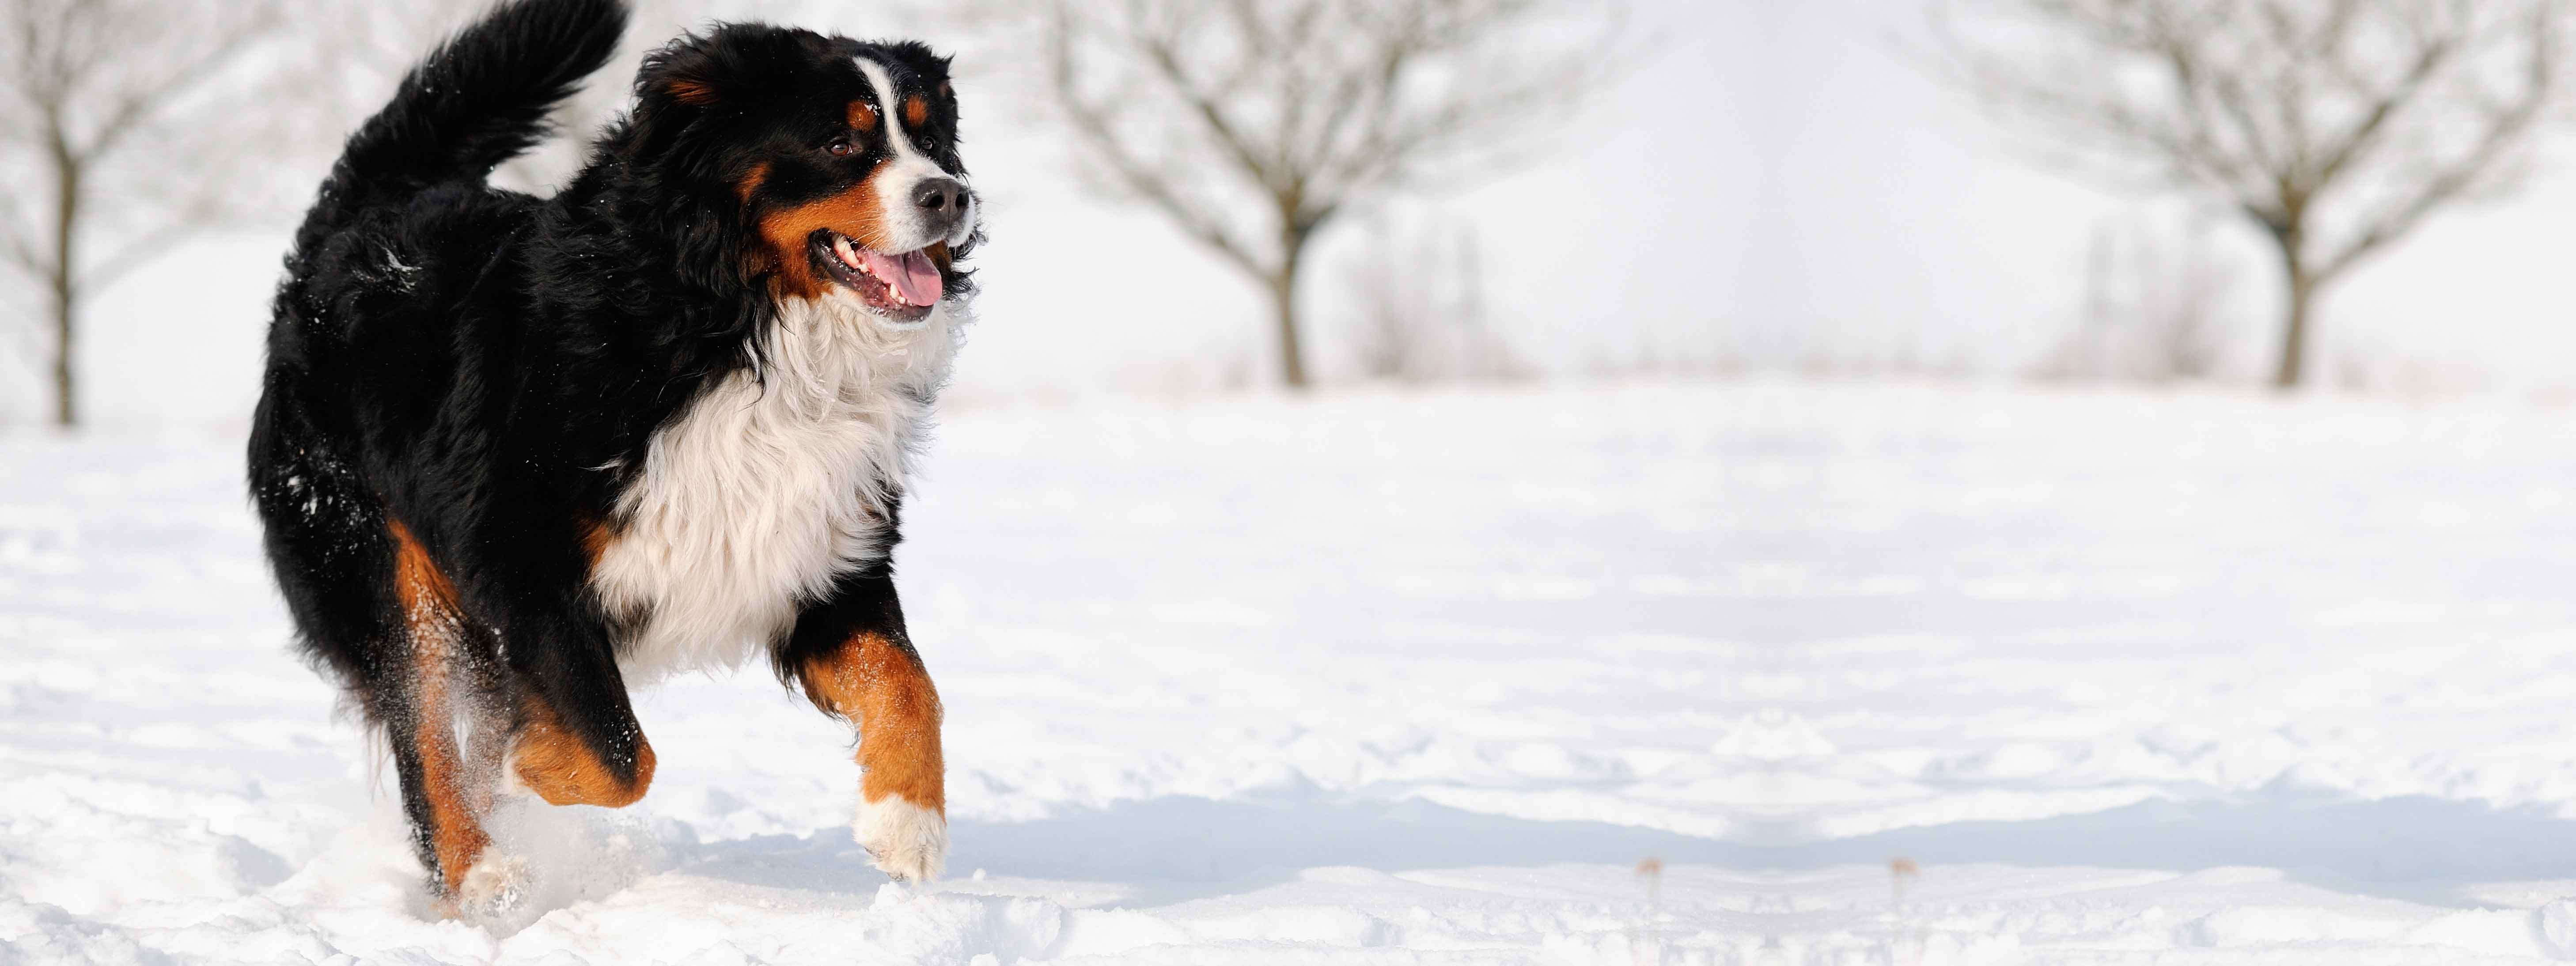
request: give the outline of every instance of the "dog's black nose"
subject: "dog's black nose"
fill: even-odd
[[[924,210],[935,214],[953,215],[964,207],[967,198],[965,185],[953,179],[940,177],[924,179],[915,189],[914,202]]]

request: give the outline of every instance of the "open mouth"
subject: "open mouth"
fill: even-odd
[[[941,298],[944,287],[941,271],[928,248],[892,255],[876,252],[835,231],[817,231],[811,242],[815,259],[836,282],[857,294],[868,308],[897,322],[914,322],[926,317]]]

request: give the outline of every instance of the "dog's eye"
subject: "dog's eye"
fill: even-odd
[[[856,150],[856,146],[852,139],[845,136],[836,138],[827,144],[824,149],[833,156],[848,156]]]

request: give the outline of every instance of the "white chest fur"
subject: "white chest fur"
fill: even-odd
[[[631,684],[679,671],[734,666],[788,632],[800,607],[825,591],[835,578],[882,555],[886,499],[903,487],[910,456],[955,349],[958,318],[944,305],[916,330],[892,331],[835,296],[819,301],[791,300],[782,310],[758,373],[736,372],[703,394],[653,437],[642,473],[617,505],[622,527],[593,567],[591,584],[611,613],[644,616],[620,654]]]

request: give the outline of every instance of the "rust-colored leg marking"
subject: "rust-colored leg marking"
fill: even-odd
[[[861,741],[855,758],[864,770],[861,795],[868,803],[880,802],[886,795],[899,795],[913,805],[944,815],[944,770],[940,734],[941,708],[934,686],[916,654],[878,634],[860,634],[838,650],[807,663],[798,674],[810,699],[825,712],[848,719],[858,728]]]
[[[455,896],[468,870],[491,842],[479,823],[478,802],[488,800],[462,762],[454,729],[451,672],[464,626],[453,586],[402,522],[389,520],[388,527],[395,546],[395,588],[409,634],[413,659],[410,700],[404,709],[430,815],[428,831],[446,897]]]
[[[580,804],[614,808],[623,807],[642,798],[651,782],[657,762],[649,743],[638,733],[633,779],[622,782],[580,737],[563,726],[554,708],[541,697],[531,695],[526,702],[526,723],[516,737],[511,754],[511,766],[521,781],[552,805]]]

